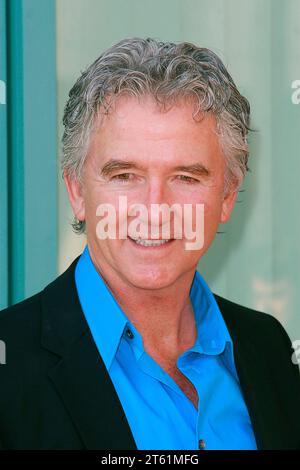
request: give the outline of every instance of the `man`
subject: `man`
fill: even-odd
[[[300,369],[291,361],[292,351],[290,339],[281,324],[269,314],[253,311],[213,294],[197,270],[198,262],[212,243],[219,226],[230,218],[239,188],[247,169],[249,118],[249,103],[239,92],[221,61],[212,51],[186,43],[176,44],[159,42],[153,39],[124,39],[102,54],[79,78],[70,92],[64,115],[63,158],[62,167],[69,198],[75,216],[74,229],[87,235],[87,247],[67,270],[41,292],[0,313],[0,331],[7,348],[7,363],[0,368],[0,447],[7,449],[300,449]],[[153,209],[158,205],[162,210],[155,219]],[[169,222],[170,232],[162,231]]]

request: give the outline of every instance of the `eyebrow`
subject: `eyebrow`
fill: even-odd
[[[186,172],[193,174],[197,176],[209,176],[211,175],[211,171],[202,164],[200,163],[193,163],[195,164],[185,165],[181,165],[174,168],[175,171],[179,171]]]
[[[101,169],[100,174],[101,176],[106,177],[110,176],[114,171],[133,169],[144,170],[146,169],[143,166],[139,165],[132,161],[127,161],[115,159],[111,159],[105,163]],[[192,174],[196,176],[205,176],[207,177],[211,175],[211,171],[206,168],[203,164],[197,162],[189,165],[181,165],[177,166],[172,170],[177,171],[186,172]]]
[[[106,177],[111,175],[114,171],[128,169],[145,169],[134,162],[132,161],[126,161],[114,159],[110,159],[109,161],[105,163],[101,169],[100,174],[102,176]]]

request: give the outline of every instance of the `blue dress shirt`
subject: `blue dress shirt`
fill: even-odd
[[[76,266],[75,277],[76,285],[81,305],[93,338],[116,390],[125,413],[138,449],[143,450],[197,450],[202,439],[205,443],[205,449],[210,450],[242,449],[257,450],[256,442],[248,412],[242,393],[234,361],[232,341],[223,318],[212,293],[199,272],[196,270],[190,292],[190,297],[195,315],[197,331],[197,338],[195,344],[178,358],[177,363],[178,369],[194,384],[199,396],[198,411],[176,383],[144,349],[141,335],[121,309],[110,290],[94,266],[87,244]]]

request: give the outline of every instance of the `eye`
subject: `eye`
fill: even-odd
[[[193,184],[194,183],[198,183],[200,182],[196,179],[192,177],[185,175],[178,175],[179,180],[181,180],[181,181]]]
[[[119,174],[112,177],[111,180],[126,182],[130,180],[131,178],[130,179],[131,175],[133,177],[134,175],[130,173],[121,173],[123,174]]]

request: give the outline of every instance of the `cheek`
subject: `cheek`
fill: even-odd
[[[218,200],[213,204],[206,204],[205,207],[205,219],[210,223],[214,223],[218,224],[220,220],[222,209],[222,203]]]
[[[206,213],[205,220],[205,231],[204,229],[205,237],[205,245],[209,245],[212,242],[219,227],[220,220],[221,216],[221,207],[220,204],[217,208],[216,206],[208,208]]]
[[[196,208],[196,203],[203,207],[204,212],[204,216],[205,230],[209,228],[217,227],[219,225],[222,211],[222,194],[218,191],[212,194],[210,193],[206,194],[202,194],[200,198],[198,197],[196,201],[193,201],[193,219],[195,218]]]
[[[92,221],[98,219],[97,212],[98,207],[102,204],[110,204],[115,207],[117,207],[117,196],[114,194],[110,194],[110,192],[105,190],[104,188],[91,185],[92,186],[86,187],[84,201],[85,199],[85,204],[87,215],[90,219],[91,223]]]
[[[202,230],[204,247],[204,250],[206,250],[213,240],[218,229],[220,221],[222,208],[222,204],[219,198],[217,196],[214,200],[211,198],[207,201],[203,201],[204,209],[204,214],[202,218],[202,224],[198,223],[198,227],[196,229],[199,237],[199,230]],[[203,228],[203,221],[204,223],[204,231]]]

